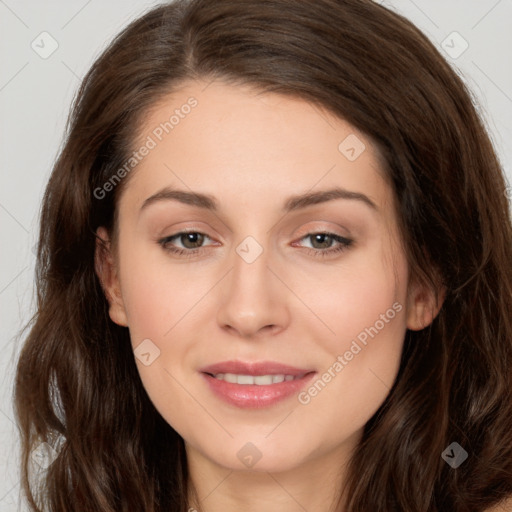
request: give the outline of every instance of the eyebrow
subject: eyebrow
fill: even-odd
[[[328,190],[309,192],[289,197],[285,202],[283,206],[283,212],[289,212],[294,211],[314,205],[338,199],[355,200],[362,202],[378,213],[378,207],[369,197],[361,193],[350,191],[340,187],[336,187]],[[219,207],[217,200],[211,195],[195,192],[191,192],[167,187],[147,198],[142,205],[140,211],[144,210],[153,204],[163,201],[174,200],[184,204],[197,207],[218,213]]]

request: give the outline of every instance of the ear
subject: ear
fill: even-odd
[[[446,287],[442,285],[438,286],[437,291],[426,285],[414,280],[411,284],[408,292],[407,303],[407,328],[411,330],[421,330],[430,325],[440,311],[446,295]]]
[[[127,317],[122,297],[117,268],[114,256],[112,253],[111,242],[107,230],[103,227],[99,227],[96,232],[95,263],[95,270],[99,279],[109,305],[109,315],[112,321],[121,326],[128,327]]]

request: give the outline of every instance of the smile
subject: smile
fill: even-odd
[[[298,376],[281,374],[271,375],[272,374],[255,376],[251,375],[236,374],[230,373],[219,373],[212,376],[218,380],[222,380],[230,383],[244,385],[253,385],[266,386],[286,381],[290,381],[301,378],[305,375],[300,375]]]

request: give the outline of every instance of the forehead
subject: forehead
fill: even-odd
[[[264,93],[248,86],[230,85],[223,82],[204,82],[190,81],[162,99],[147,112],[134,150],[148,146],[132,172],[127,188],[130,201],[139,203],[162,187],[168,185],[213,194],[222,202],[236,200],[240,205],[263,200],[275,205],[290,194],[338,186],[367,195],[376,203],[384,207],[393,202],[391,190],[385,178],[379,153],[370,140],[344,120],[302,99],[273,93]]]

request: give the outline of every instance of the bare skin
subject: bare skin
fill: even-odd
[[[151,135],[157,143],[134,169],[119,202],[118,239],[109,252],[97,251],[97,269],[110,303],[111,320],[129,328],[134,350],[146,339],[159,354],[148,366],[136,359],[143,384],[159,413],[185,439],[191,479],[200,499],[189,506],[209,512],[278,510],[285,512],[332,510],[348,461],[360,439],[364,425],[383,403],[397,374],[406,329],[420,330],[430,323],[441,306],[429,290],[412,281],[400,241],[392,190],[383,176],[378,155],[368,139],[344,121],[299,99],[273,94],[260,94],[248,87],[189,81],[149,112],[140,139],[141,144]],[[297,395],[262,409],[245,409],[229,404],[212,393],[199,369],[209,364],[236,359],[244,361],[273,361],[316,371],[325,384],[319,391]],[[374,206],[363,199],[337,198],[285,212],[282,207],[290,196],[336,188],[363,194]],[[219,206],[216,212],[163,197],[144,202],[167,187],[214,196]],[[158,141],[155,129],[192,96],[198,104]],[[185,237],[168,238],[186,229],[206,235],[194,246],[200,249],[191,258],[171,252],[172,247],[193,252]],[[262,457],[250,468],[237,454],[250,442]],[[372,325],[377,332],[355,353],[353,341]],[[251,254],[263,250],[250,264],[236,251],[249,235],[251,245],[243,245]],[[338,147],[349,135],[366,146],[347,151]],[[327,232],[351,241],[347,246],[333,238],[317,239],[313,234]],[[341,372],[333,368],[339,355],[344,359]],[[100,227],[97,234],[108,242],[110,234]]]

